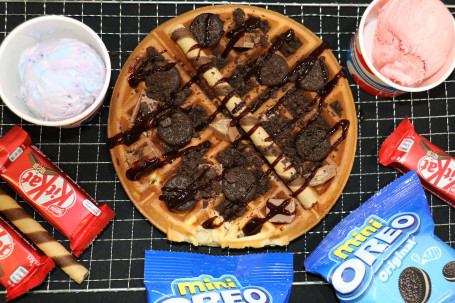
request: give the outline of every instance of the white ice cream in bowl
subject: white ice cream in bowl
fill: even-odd
[[[110,60],[106,47],[98,36],[89,27],[74,19],[62,16],[45,16],[32,19],[16,27],[4,40],[0,47],[0,97],[10,110],[23,119],[35,124],[47,126],[62,127],[76,127],[89,121],[100,109],[104,100],[109,84],[111,72]]]

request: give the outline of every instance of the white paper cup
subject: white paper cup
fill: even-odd
[[[353,36],[347,49],[347,67],[354,81],[365,91],[373,95],[383,97],[391,97],[403,94],[407,92],[419,92],[428,90],[440,84],[449,77],[455,67],[455,45],[453,45],[446,62],[440,70],[432,76],[423,81],[420,85],[412,87],[407,87],[397,84],[384,76],[373,66],[372,59],[372,54],[373,44],[380,5],[380,0],[374,0],[367,8],[362,17],[357,33]]]
[[[61,16],[42,16],[27,21],[18,26],[5,38],[0,47],[0,96],[3,101],[11,111],[21,118],[27,121],[38,125],[69,128],[76,127],[89,122],[98,112],[101,108],[104,101],[109,84],[111,75],[111,65],[108,52],[104,44],[98,35],[90,28],[86,25],[72,18]],[[56,121],[46,121],[39,118],[32,114],[27,107],[20,93],[21,89],[21,81],[19,75],[19,63],[22,52],[40,42],[58,39],[65,38],[76,39],[87,44],[97,52],[103,61],[106,69],[106,74],[104,84],[100,93],[93,104],[78,115],[64,120]]]

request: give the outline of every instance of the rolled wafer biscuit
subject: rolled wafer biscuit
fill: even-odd
[[[0,189],[0,212],[14,225],[24,234],[40,249],[48,256],[52,258],[57,265],[72,279],[80,285],[89,273],[85,267],[77,261],[75,257],[69,252],[58,242],[35,220],[13,199]]]
[[[294,195],[302,204],[305,208],[309,208],[318,201],[317,196],[304,180],[293,167],[291,163],[278,146],[272,141],[268,141],[270,137],[260,124],[257,118],[251,114],[249,108],[245,103],[228,83],[217,68],[211,62],[211,58],[201,49],[196,47],[197,42],[187,28],[184,25],[180,24],[170,30],[170,37],[177,44],[200,75],[202,75],[217,96],[233,116],[238,119],[241,127],[251,139],[253,143],[261,152],[281,179],[285,182]]]

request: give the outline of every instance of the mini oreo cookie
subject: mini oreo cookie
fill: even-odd
[[[282,56],[274,54],[265,62],[261,62],[264,58],[260,57],[258,60],[258,64],[262,64],[259,73],[258,81],[263,85],[270,86],[274,86],[282,84],[286,78],[289,72],[289,68],[286,60]]]
[[[299,81],[298,83],[299,87],[305,90],[310,91],[318,91],[323,89],[328,82],[328,69],[323,61],[325,57],[322,57],[315,60],[312,66],[305,66],[304,69],[309,68],[304,76],[299,77]]]
[[[253,173],[242,166],[237,166],[227,172],[224,176],[222,183],[223,188],[222,190],[226,198],[234,202],[239,203],[246,202],[252,199],[256,192],[256,181],[255,177]]]
[[[197,202],[198,201],[194,199],[190,199],[178,205],[173,205],[172,201],[178,197],[185,194],[185,190],[190,190],[194,182],[192,178],[187,175],[181,174],[177,174],[170,178],[164,185],[162,189],[163,194],[160,199],[164,200],[166,204],[170,210],[181,211],[188,211],[194,208]]]
[[[451,282],[455,282],[455,261],[451,261],[444,266],[442,272],[445,279]]]
[[[409,267],[404,269],[400,275],[398,283],[398,286],[401,296],[405,303],[426,303],[429,299],[431,295],[431,281],[429,276],[427,272],[421,269],[414,267]]]
[[[185,146],[191,139],[193,135],[194,129],[192,122],[189,116],[182,112],[178,111],[171,116],[167,118],[160,122],[158,126],[158,137],[164,142],[169,145],[173,147],[179,148]]]
[[[324,160],[329,154],[331,145],[329,136],[327,131],[318,127],[310,127],[302,129],[296,136],[295,139],[295,145],[297,154],[305,161],[310,161],[315,162]]]
[[[224,33],[223,24],[224,22],[220,19],[219,15],[208,13],[204,13],[197,16],[191,23],[190,27],[190,31],[197,41],[203,48],[207,48],[216,46],[219,42]]]

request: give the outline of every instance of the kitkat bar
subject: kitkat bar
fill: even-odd
[[[31,142],[31,138],[23,129],[16,125],[0,139],[0,176],[26,201],[59,231],[69,239],[72,252],[75,256],[79,256],[85,249],[110,221],[115,214],[107,205],[100,205],[96,202],[35,146]]]
[[[0,274],[0,283],[7,289],[6,300],[11,300],[23,294],[32,288],[42,283],[48,273],[56,266],[51,258],[41,254],[5,221],[0,216],[0,266],[1,270]]]
[[[405,173],[411,170],[415,170],[421,180],[424,187],[450,205],[455,207],[455,158],[451,156],[415,132],[414,127],[407,117],[405,118],[389,137],[384,141],[379,152],[379,163],[386,166],[390,166],[400,172]]]

